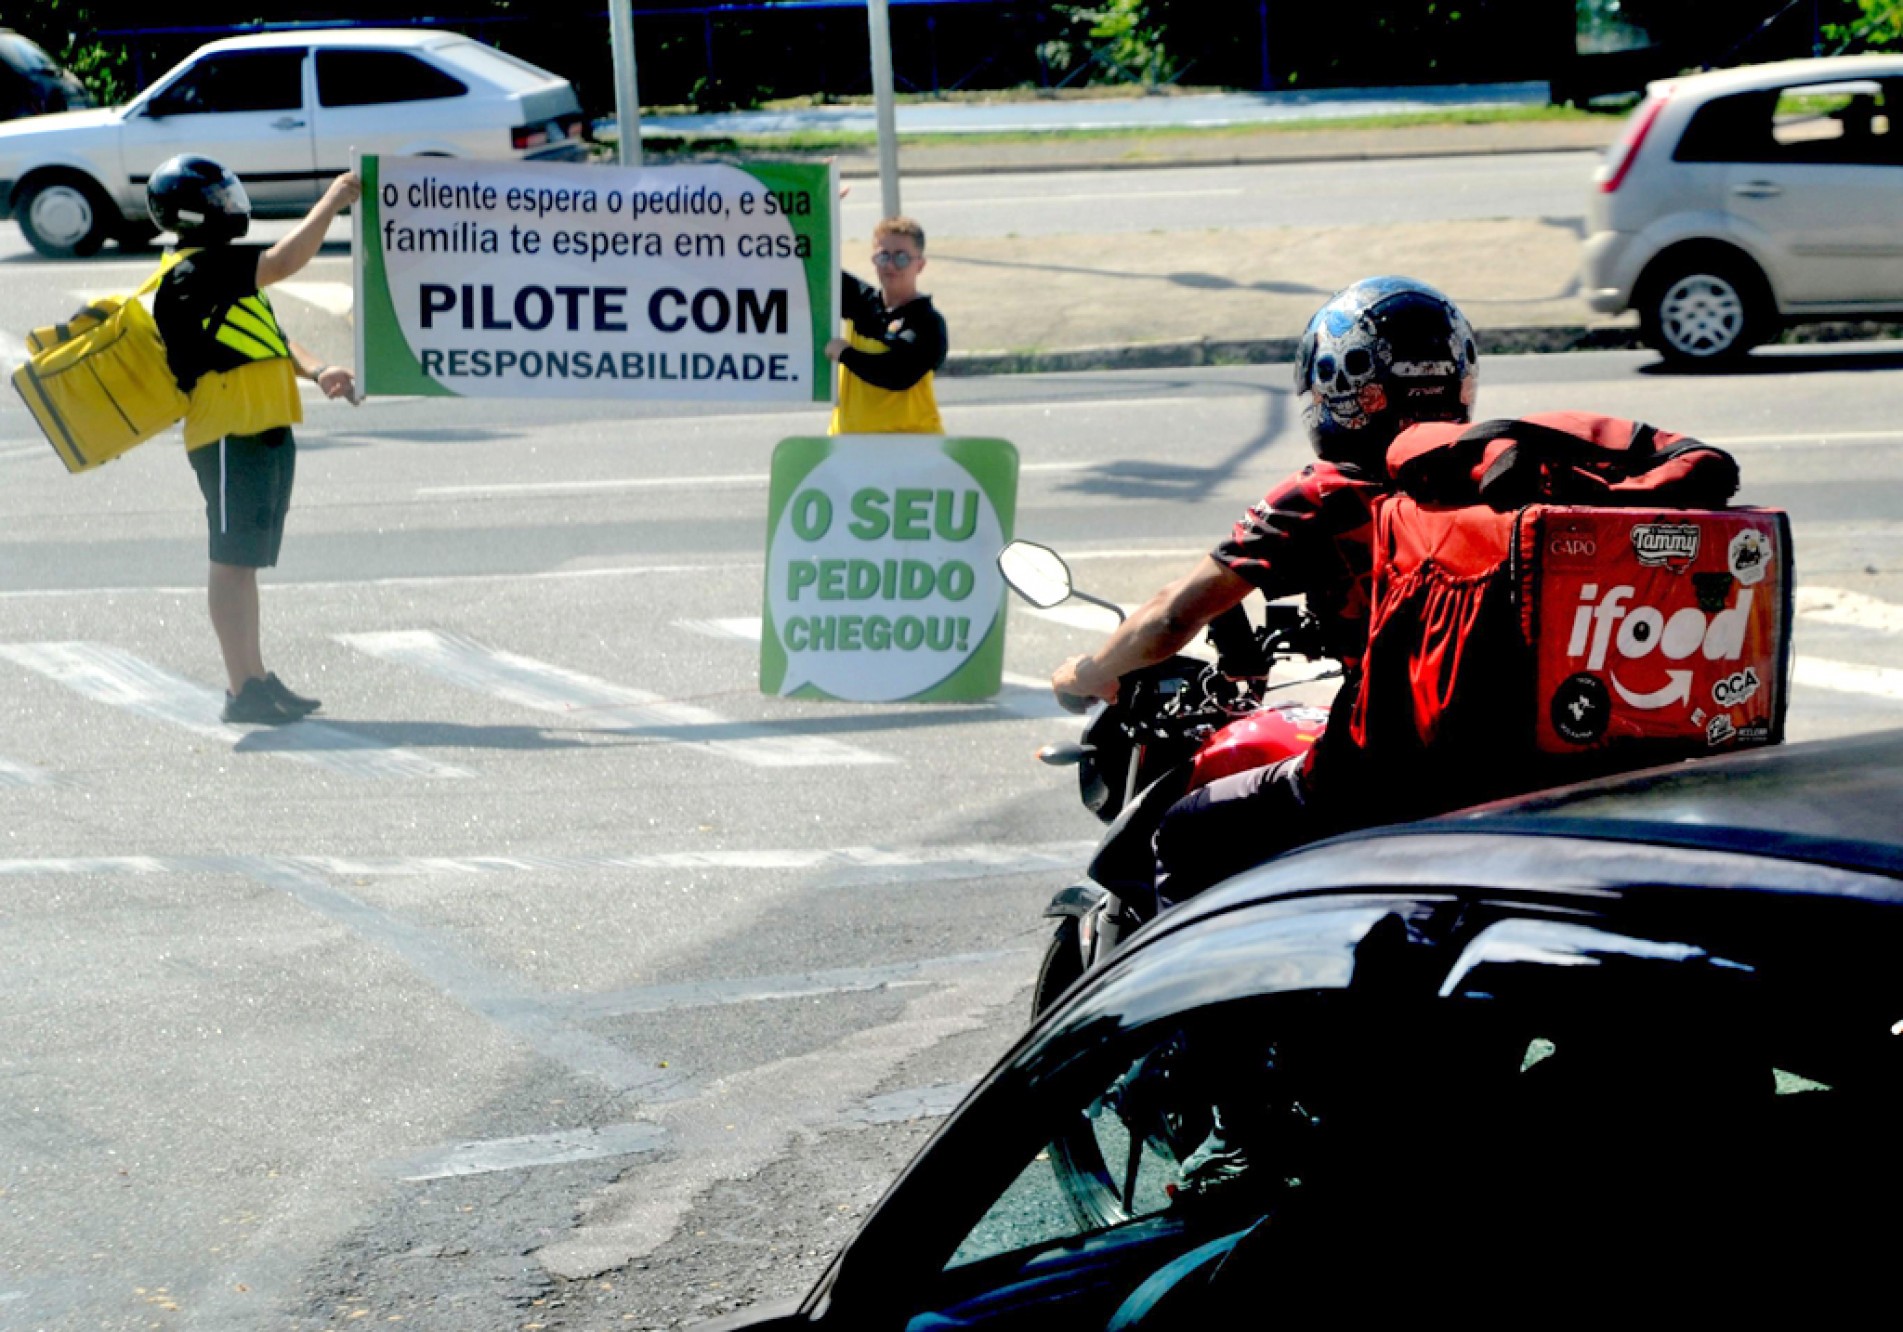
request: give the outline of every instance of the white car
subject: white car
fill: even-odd
[[[1713,72],[1653,83],[1596,174],[1584,252],[1583,295],[1601,314],[1637,309],[1645,342],[1671,362],[1714,363],[1736,357],[1795,323],[1897,317],[1903,313],[1903,127],[1894,119],[1903,103],[1903,55],[1871,55],[1785,62]]]
[[[579,160],[587,154],[580,103],[569,81],[462,35],[407,29],[289,30],[222,40],[204,46],[122,108],[77,111],[0,125],[0,220],[15,217],[33,248],[52,258],[95,253],[108,238],[139,246],[156,236],[144,203],[146,181],[155,167],[178,153],[202,153],[238,174],[259,217],[301,217],[333,177],[353,166],[353,153]]]

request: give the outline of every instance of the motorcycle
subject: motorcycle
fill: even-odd
[[[1159,911],[1152,840],[1163,814],[1176,799],[1214,780],[1304,753],[1319,739],[1328,720],[1328,708],[1271,698],[1280,689],[1341,675],[1340,668],[1272,684],[1271,668],[1280,662],[1325,660],[1319,623],[1295,605],[1269,603],[1258,626],[1240,605],[1227,610],[1207,627],[1215,661],[1180,655],[1122,677],[1116,703],[1092,702],[1079,742],[1047,745],[1037,755],[1046,764],[1076,766],[1082,804],[1108,826],[1082,880],[1057,892],[1043,913],[1057,922],[1033,988],[1033,1017],[1043,1012],[1070,986]],[[1152,1149],[1184,1163],[1213,1128],[1208,1104],[1181,1090],[1183,1052],[1165,1045],[1118,1081],[1078,1122],[1056,1136],[1048,1150],[1066,1198],[1082,1225],[1101,1228],[1129,1219],[1139,1154]],[[1076,598],[1125,616],[1116,604],[1078,590],[1062,557],[1047,547],[1020,540],[1007,545],[997,559],[1007,585],[1032,605],[1045,610]]]

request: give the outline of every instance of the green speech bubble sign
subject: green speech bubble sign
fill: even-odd
[[[775,451],[771,483],[761,680],[763,692],[785,696],[860,701],[962,701],[992,697],[1002,685],[1004,586],[994,560],[1013,531],[1018,461],[1016,448],[1005,440],[885,435],[787,439]]]

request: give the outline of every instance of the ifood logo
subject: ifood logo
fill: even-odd
[[[1635,554],[1640,564],[1651,567],[1673,564],[1688,564],[1697,557],[1700,547],[1700,528],[1693,524],[1658,523],[1635,526],[1630,534]]]
[[[1680,607],[1669,615],[1657,607],[1629,604],[1637,589],[1630,585],[1614,586],[1601,595],[1598,583],[1583,584],[1566,654],[1573,659],[1584,658],[1587,671],[1602,671],[1611,652],[1626,660],[1641,660],[1656,652],[1669,661],[1684,661],[1700,655],[1708,662],[1735,661],[1742,656],[1754,593],[1744,588],[1736,605],[1709,616],[1695,606]],[[1650,694],[1633,694],[1612,675],[1611,686],[1625,702],[1636,708],[1654,709],[1689,700],[1692,670],[1670,670],[1666,687]]]

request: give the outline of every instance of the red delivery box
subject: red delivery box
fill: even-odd
[[[1660,510],[1535,505],[1524,511],[1518,526],[1519,588],[1524,633],[1535,654],[1536,747],[1550,754],[1574,754],[1611,748],[1690,753],[1781,742],[1788,699],[1793,579],[1788,515],[1770,509]]]

